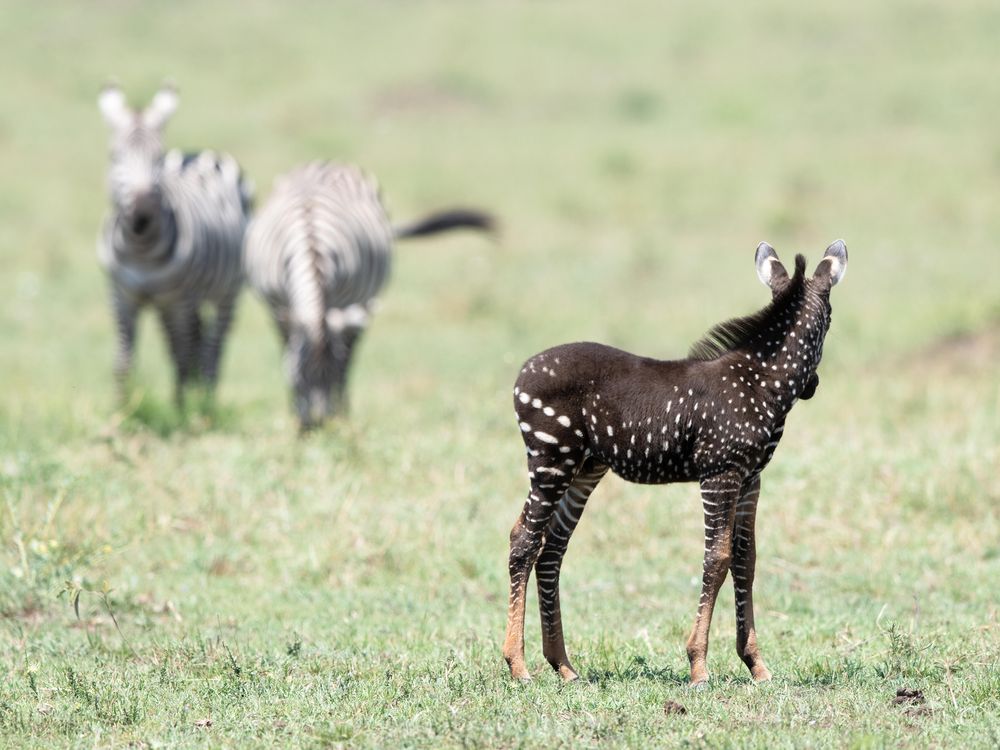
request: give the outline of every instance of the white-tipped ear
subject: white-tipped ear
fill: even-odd
[[[165,85],[154,97],[151,103],[143,112],[143,121],[146,126],[153,129],[161,129],[176,110],[179,103],[179,97],[176,90],[170,85]]]
[[[108,126],[114,129],[119,130],[126,128],[132,123],[133,114],[127,105],[125,96],[121,89],[114,85],[107,85],[100,93],[98,97],[99,110]]]
[[[846,243],[842,240],[835,240],[826,250],[820,265],[817,269],[818,274],[822,268],[824,263],[829,263],[829,269],[825,272],[829,275],[831,287],[840,282],[846,273],[848,258]]]
[[[780,261],[774,248],[765,242],[761,242],[757,248],[755,256],[755,263],[757,274],[759,279],[765,286],[772,287],[773,283],[779,275],[787,277],[787,273]]]

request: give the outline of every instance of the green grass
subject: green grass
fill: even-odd
[[[0,675],[0,733],[5,747],[460,747],[996,747],[1000,742],[1000,517],[1000,273],[1000,98],[995,97],[1000,9],[988,2],[848,2],[799,4],[527,3],[1,3],[0,50]],[[608,478],[598,489],[569,551],[562,584],[568,647],[584,680],[564,687],[542,661],[533,594],[526,636],[532,686],[511,685],[499,655],[505,620],[507,535],[528,487],[508,390],[522,359],[553,343],[591,338],[656,356],[678,356],[712,324],[767,302],[751,266],[755,244],[766,237],[786,260],[803,250],[814,264],[829,241],[844,236],[851,250],[850,271],[833,293],[834,318],[815,399],[796,408],[764,483],[758,525],[757,627],[774,682],[755,688],[735,653],[731,583],[724,587],[712,634],[710,688],[689,690],[683,644],[697,604],[702,540],[699,502],[693,486],[639,487]],[[275,337],[257,300],[243,297],[215,409],[175,414],[163,344],[150,316],[142,323],[134,401],[124,415],[113,413],[111,324],[94,246],[102,212],[105,132],[94,101],[100,85],[113,74],[135,98],[149,97],[166,75],[179,83],[182,104],[167,134],[171,145],[227,149],[238,156],[265,196],[275,173],[320,155],[356,161],[377,174],[396,218],[455,202],[493,208],[505,225],[498,245],[465,235],[401,245],[383,307],[358,354],[351,420],[297,440]],[[923,707],[892,705],[900,687],[923,690]],[[683,704],[686,714],[665,714],[666,700]]]

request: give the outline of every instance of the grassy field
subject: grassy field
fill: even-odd
[[[682,4],[653,2],[19,3],[3,0],[0,7],[0,668],[0,736],[4,747],[995,747],[1000,745],[1000,160],[1000,7],[983,2]],[[689,690],[684,643],[698,599],[703,519],[694,486],[638,487],[609,477],[596,492],[567,557],[562,589],[568,647],[584,680],[564,687],[543,662],[532,592],[526,643],[534,684],[511,685],[499,654],[505,621],[507,535],[528,487],[509,391],[522,360],[553,343],[590,338],[659,357],[680,356],[710,325],[767,303],[751,263],[757,241],[767,238],[787,261],[800,250],[814,263],[837,236],[850,246],[850,272],[833,293],[834,316],[816,398],[795,408],[764,484],[758,521],[757,629],[775,681],[754,687],[735,653],[731,583],[725,584],[714,623],[710,688]],[[277,341],[257,300],[243,296],[214,414],[174,414],[162,338],[149,315],[141,328],[134,401],[122,414],[113,411],[111,321],[93,247],[104,210],[105,131],[94,100],[110,75],[141,100],[169,76],[179,84],[182,104],[167,134],[171,146],[222,148],[236,154],[265,196],[274,175],[310,157],[354,160],[378,175],[396,219],[455,202],[490,207],[504,222],[499,243],[462,235],[401,245],[383,307],[358,355],[351,419],[300,441],[288,405]],[[924,704],[894,705],[898,688],[922,690]]]

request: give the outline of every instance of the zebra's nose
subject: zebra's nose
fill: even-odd
[[[133,231],[137,234],[143,234],[146,230],[151,222],[151,216],[145,212],[137,212],[133,217]]]
[[[136,196],[130,214],[130,223],[133,232],[138,235],[145,233],[150,226],[154,222],[159,201],[157,196],[151,192],[144,192]]]

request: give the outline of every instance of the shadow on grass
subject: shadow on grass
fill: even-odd
[[[172,400],[165,400],[152,395],[147,391],[135,391],[126,406],[114,415],[113,426],[127,432],[149,431],[163,438],[179,433],[199,434],[210,431],[232,432],[239,427],[238,413],[234,407],[219,404],[204,388],[191,388],[185,395],[184,405],[179,406]]]
[[[114,414],[103,436],[118,433],[126,435],[149,433],[163,439],[174,437],[195,437],[210,433],[234,435],[244,435],[251,430],[246,407],[227,403],[221,404],[203,388],[193,387],[187,391],[183,407],[178,407],[172,399],[158,397],[147,391],[136,390],[126,406]],[[330,451],[330,458],[356,462],[362,459],[362,443],[363,431],[347,416],[333,417],[313,429],[304,432],[299,430],[293,416],[288,412],[287,444],[299,451],[307,446],[315,446]],[[262,420],[257,419],[258,427]]]
[[[855,685],[864,680],[869,676],[863,663],[853,659],[843,659],[841,660],[824,660],[801,666],[793,667],[786,676],[787,683],[794,687],[811,688],[827,688],[849,684]]]
[[[649,664],[642,656],[635,656],[628,663],[612,665],[609,669],[587,669],[582,678],[588,683],[601,686],[619,682],[633,682],[643,680],[649,680],[663,684],[676,685],[686,685],[689,680],[689,674],[687,668],[679,669],[672,667],[659,667]]]

